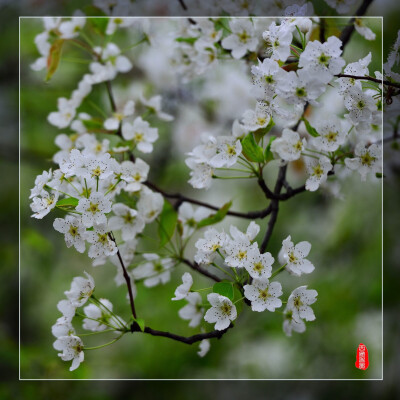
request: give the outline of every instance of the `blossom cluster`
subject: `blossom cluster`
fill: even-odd
[[[253,95],[257,101],[255,109],[246,110],[240,119],[234,120],[231,136],[216,136],[204,134],[201,143],[190,152],[186,162],[191,170],[189,183],[195,188],[209,188],[218,168],[231,168],[246,163],[251,177],[257,176],[255,165],[249,167],[249,161],[264,165],[273,160],[278,160],[282,165],[292,162],[303,161],[307,175],[306,190],[315,191],[326,182],[328,175],[341,175],[345,168],[358,171],[364,181],[368,174],[382,174],[381,148],[378,142],[382,116],[382,102],[381,89],[378,85],[365,87],[362,80],[346,77],[335,78],[341,73],[358,77],[369,76],[368,65],[371,61],[371,53],[357,62],[346,64],[342,56],[342,41],[331,35],[323,44],[317,40],[309,41],[308,37],[313,28],[313,21],[308,18],[285,18],[278,23],[274,21],[262,35],[267,47],[267,56],[250,67],[254,82]],[[302,115],[308,106],[324,107],[324,96],[329,91],[334,91],[343,98],[343,107],[347,112],[343,118],[338,115],[331,115],[327,118],[313,118],[313,125]],[[254,158],[248,148],[249,135],[258,142],[251,149],[263,154]],[[274,123],[282,130],[279,137],[266,134],[274,132]],[[245,24],[242,20],[231,19],[230,25],[237,23]],[[242,51],[239,56],[244,57],[247,51]],[[380,73],[376,71],[376,77],[381,79]]]
[[[260,226],[253,221],[249,225],[245,233],[231,224],[229,234],[211,227],[204,233],[204,237],[198,240],[195,245],[197,249],[195,260],[198,264],[210,268],[215,267],[219,269],[230,268],[234,273],[235,284],[242,290],[243,297],[235,301],[218,292],[212,292],[207,295],[207,301],[211,306],[204,315],[203,300],[199,292],[192,289],[193,279],[189,273],[185,273],[182,277],[182,284],[175,290],[175,297],[171,300],[180,300],[184,299],[188,302],[179,312],[179,316],[185,320],[189,320],[189,327],[195,327],[199,325],[202,318],[209,323],[215,323],[215,330],[226,330],[237,317],[238,313],[235,304],[244,298],[250,302],[252,311],[261,312],[266,310],[273,312],[283,304],[280,298],[283,294],[281,282],[272,281],[277,274],[284,270],[295,277],[310,273],[314,270],[314,266],[307,258],[312,245],[308,242],[304,241],[294,245],[289,235],[282,243],[282,248],[279,254],[279,262],[283,265],[272,274],[272,267],[275,261],[274,257],[268,251],[262,254],[255,239],[260,230]],[[294,290],[289,296],[284,313],[284,331],[290,337],[292,330],[299,332],[304,332],[305,328],[304,320],[309,321],[315,320],[315,316],[310,306],[316,301],[317,292],[302,286]],[[216,264],[217,258],[222,262],[223,267]],[[228,269],[224,272],[229,275]]]

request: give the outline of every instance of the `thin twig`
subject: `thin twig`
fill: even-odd
[[[117,248],[117,255],[123,270],[123,275],[125,279],[128,289],[130,304],[132,312],[133,317],[136,319],[137,317],[134,302],[133,292],[132,290],[131,279],[128,274],[118,247],[116,243],[115,239],[112,233],[110,232],[109,231],[108,235],[110,238],[115,244]]]
[[[359,80],[366,80],[382,84],[393,87],[400,88],[400,83],[397,83],[386,80],[383,80],[369,76],[358,76],[346,74],[337,74],[336,77],[343,78],[349,78]]]
[[[220,278],[203,268],[195,262],[192,263],[192,262],[187,259],[180,260],[194,270],[205,276],[206,276],[212,279],[217,282],[220,282],[221,280]]]

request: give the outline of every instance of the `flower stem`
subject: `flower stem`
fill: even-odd
[[[277,275],[284,270],[287,264],[285,264],[282,266],[273,273],[272,274],[270,277],[270,279],[274,278]]]

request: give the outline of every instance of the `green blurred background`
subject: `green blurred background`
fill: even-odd
[[[57,130],[45,122],[48,112],[54,109],[57,97],[69,94],[80,74],[75,65],[63,65],[64,74],[58,74],[50,85],[45,85],[39,75],[29,70],[29,65],[37,55],[32,41],[41,26],[37,21],[27,21],[21,25],[21,206],[21,379],[88,378],[346,378],[381,378],[381,193],[379,184],[361,184],[358,178],[348,182],[343,190],[347,197],[342,201],[308,193],[303,194],[283,205],[269,250],[276,256],[283,238],[290,233],[295,240],[309,240],[313,245],[310,258],[316,266],[316,272],[304,278],[281,279],[287,292],[303,283],[319,291],[318,300],[314,307],[318,320],[308,324],[304,334],[286,338],[282,331],[282,321],[278,314],[244,312],[237,325],[222,341],[212,341],[210,353],[202,360],[196,355],[197,347],[191,347],[165,339],[142,335],[126,336],[116,344],[100,351],[86,352],[86,362],[72,374],[52,349],[53,338],[49,329],[59,314],[55,307],[73,276],[81,274],[83,270],[93,273],[102,296],[109,298],[122,316],[128,317],[124,288],[115,289],[112,280],[116,269],[109,264],[93,270],[87,257],[66,248],[60,235],[54,234],[51,225],[53,217],[38,221],[31,219],[27,196],[36,175],[51,165],[50,160],[55,148],[53,142]],[[399,333],[397,291],[398,273],[395,250],[397,225],[399,219],[398,204],[394,200],[398,194],[399,176],[395,169],[384,182],[384,228],[385,340],[385,390],[377,382],[370,389],[391,398],[396,391],[395,383],[389,384],[395,376],[397,337]],[[4,261],[2,293],[16,292],[18,283],[14,273],[17,263],[16,195],[15,182],[18,165],[15,149],[16,126],[11,120],[16,99],[15,86],[4,80],[1,86],[12,101],[5,102],[1,112],[11,137],[2,137],[2,170],[7,172],[3,178],[2,215],[2,240],[1,253]],[[75,386],[65,383],[42,386],[26,383],[21,391],[12,385],[2,386],[0,393],[3,397],[80,398],[83,390],[88,398],[108,398],[138,390],[155,395],[169,387],[160,382],[156,385],[99,383],[96,387],[88,383]],[[191,330],[177,317],[177,311],[183,304],[171,303],[170,298],[184,269],[178,269],[167,286],[144,290],[139,286],[138,307],[152,327],[191,335]],[[231,383],[218,387],[209,383],[181,383],[174,392],[178,398],[211,396],[230,397],[234,395],[264,398],[259,384]],[[14,296],[5,295],[2,309],[4,317],[12,322],[1,329],[2,351],[1,358],[6,366],[5,378],[17,370],[18,334],[17,328],[18,304]],[[172,151],[165,162],[169,169],[153,169],[154,178],[162,187],[195,195],[187,186],[188,170]],[[219,204],[233,197],[235,209],[257,209],[263,206],[263,198],[254,185],[240,186],[224,185],[217,197]],[[330,398],[327,383],[289,384],[268,383],[271,392],[308,398],[322,396]],[[3,73],[16,76],[15,26],[10,26],[1,45],[1,53],[7,55],[2,63]],[[361,341],[368,346],[371,364],[367,372],[359,371],[354,367],[356,347]],[[352,54],[351,46],[362,53],[372,47],[370,43],[354,37],[346,52]],[[390,45],[396,34],[396,26],[384,23],[384,34]],[[368,386],[342,384],[343,391],[363,392]],[[170,140],[166,134],[156,147],[169,148]],[[379,52],[379,39],[371,50]],[[62,75],[71,79],[66,82],[61,80]],[[264,231],[267,220],[260,223]]]

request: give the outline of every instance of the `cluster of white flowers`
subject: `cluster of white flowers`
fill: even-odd
[[[327,180],[328,174],[333,174],[335,166],[340,169],[343,165],[360,172],[363,180],[369,171],[373,174],[381,172],[381,161],[380,148],[375,146],[368,153],[371,157],[360,158],[361,142],[366,149],[377,137],[365,136],[373,127],[381,125],[382,102],[378,87],[364,90],[360,79],[340,77],[334,81],[340,86],[334,88],[343,98],[343,103],[348,112],[344,119],[333,115],[326,119],[317,119],[313,128],[306,120],[307,134],[302,127],[300,133],[289,128],[294,125],[298,126],[305,106],[309,104],[317,106],[321,97],[333,83],[334,77],[342,72],[347,75],[367,76],[371,54],[357,62],[346,65],[342,56],[342,43],[336,36],[331,36],[323,44],[316,40],[307,42],[307,38],[312,29],[312,21],[307,18],[287,18],[281,20],[279,25],[274,20],[263,34],[269,56],[251,67],[254,85],[253,93],[257,100],[256,108],[245,111],[240,120],[235,120],[232,129],[232,137],[222,136],[203,135],[201,144],[194,148],[186,162],[191,170],[189,183],[195,188],[209,188],[215,175],[215,170],[220,167],[230,168],[237,162],[242,150],[243,141],[249,133],[265,135],[278,120],[283,128],[280,137],[270,137],[269,146],[273,158],[280,160],[282,164],[303,159],[308,177],[305,184],[306,190],[315,191]],[[349,145],[353,148],[355,159],[346,158],[343,163],[343,154],[348,153]],[[352,129],[357,134],[354,138],[348,134]],[[301,43],[302,49],[293,43]],[[267,139],[261,143],[268,143]]]
[[[72,322],[78,308],[82,307],[92,296],[95,288],[95,284],[92,276],[85,272],[87,278],[79,277],[75,277],[72,282],[70,290],[65,292],[66,299],[59,301],[57,308],[62,313],[62,317],[58,318],[56,322],[52,327],[52,333],[57,338],[53,345],[55,349],[62,352],[58,354],[63,361],[73,361],[69,371],[75,370],[84,360],[84,345],[81,338],[77,336],[74,328]],[[126,330],[125,322],[119,317],[112,312],[113,306],[109,300],[105,299],[100,299],[83,308],[85,317],[82,322],[82,328],[94,332],[105,331],[108,327],[115,331]]]
[[[284,269],[294,276],[311,273],[314,269],[313,263],[306,259],[312,246],[309,242],[303,241],[294,246],[290,236],[283,241],[279,256],[279,260],[282,265],[276,274],[272,274],[272,266],[275,261],[274,257],[268,252],[261,254],[257,243],[255,239],[260,229],[259,225],[252,221],[244,234],[234,226],[230,226],[230,235],[210,227],[205,233],[204,237],[198,240],[195,245],[198,250],[195,256],[195,262],[209,267],[213,265],[219,267],[214,263],[218,254],[223,261],[225,267],[229,267],[234,271],[238,282],[250,282],[243,286],[243,296],[250,302],[253,311],[261,312],[266,310],[273,312],[282,306],[282,286],[279,282],[271,281],[275,275]],[[198,326],[204,313],[202,298],[199,292],[192,290],[193,278],[188,272],[182,276],[182,284],[176,288],[174,300],[186,299],[187,303],[178,313],[182,319],[190,321],[189,326],[194,327]],[[237,310],[235,304],[243,299],[238,299],[234,302],[229,298],[219,293],[208,293],[207,300],[211,306],[204,315],[204,320],[209,323],[215,323],[215,330],[226,330],[237,317]],[[310,321],[316,318],[311,309],[302,307],[315,301],[316,292],[312,290],[313,296],[313,301],[303,293],[304,286],[294,290],[289,297],[285,313],[285,317],[291,312],[292,321],[289,328],[287,317],[284,323],[284,332],[290,336],[291,329],[296,329],[296,323],[301,324],[304,332],[305,328],[302,318]],[[300,300],[296,299],[300,295]]]

